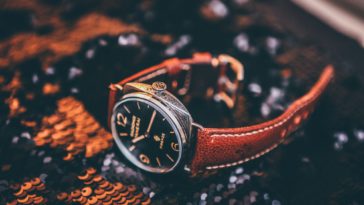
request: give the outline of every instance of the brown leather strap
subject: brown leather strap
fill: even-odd
[[[330,64],[324,70],[320,78],[307,94],[303,96],[291,104],[283,114],[276,118],[267,122],[252,126],[236,128],[203,128],[198,131],[197,140],[194,156],[191,161],[190,167],[193,175],[205,170],[212,170],[237,165],[258,157],[268,152],[278,146],[289,134],[297,129],[309,116],[313,111],[316,103],[321,95],[325,90],[334,74],[334,68]],[[221,58],[214,58],[208,53],[196,53],[191,59],[179,59],[175,58],[167,60],[158,65],[151,67],[140,72],[115,84],[110,84],[109,105],[109,113],[108,118],[110,122],[113,107],[118,99],[123,85],[129,82],[150,82],[158,80],[166,82],[173,91],[183,91],[174,93],[183,94],[189,91],[189,94],[193,94],[196,90],[205,91],[215,84],[215,93],[220,94],[220,97],[230,99],[226,102],[232,101],[233,97],[229,98],[226,94],[225,90],[238,90],[238,85],[226,89],[227,83],[220,83],[221,79],[226,82],[225,66],[224,61],[228,62],[231,67],[237,68],[242,65],[232,58],[221,54]],[[177,80],[181,75],[182,71],[190,71],[197,70],[195,80],[191,80],[191,76],[183,76],[184,80],[181,82]],[[191,66],[200,66],[202,65],[207,66],[208,70],[196,69],[191,69]],[[243,72],[238,72],[236,78],[239,83],[243,77]],[[234,104],[232,103],[227,103],[228,106]],[[182,85],[182,89],[178,88]]]
[[[316,103],[321,95],[327,87],[334,74],[334,68],[329,64],[324,70],[319,79],[309,92],[291,104],[285,112],[278,117],[267,122],[251,126],[236,128],[204,128],[198,131],[197,140],[194,156],[191,163],[191,170],[194,174],[204,170],[211,170],[234,166],[256,158],[270,151],[279,145],[287,136],[298,128],[309,116],[313,111]]]

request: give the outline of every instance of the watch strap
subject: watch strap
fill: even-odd
[[[334,74],[334,68],[329,64],[322,73],[319,79],[310,90],[309,92],[295,101],[288,107],[284,113],[272,120],[259,124],[245,127],[235,128],[201,128],[198,132],[194,155],[190,166],[193,174],[203,171],[229,167],[237,165],[259,157],[270,151],[279,145],[288,135],[296,130],[310,115],[313,112],[315,105],[327,87]]]

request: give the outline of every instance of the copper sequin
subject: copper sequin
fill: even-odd
[[[13,195],[16,196],[14,200],[8,203],[13,205],[20,204],[45,204],[47,203],[47,199],[45,196],[46,192],[47,193],[45,185],[41,180],[41,179],[37,177],[25,182],[22,184],[13,184],[11,187],[14,191]]]
[[[138,191],[136,186],[132,185],[126,186],[119,182],[112,183],[100,175],[97,174],[95,168],[89,168],[82,174],[77,177],[83,183],[82,188],[76,189],[69,193],[62,192],[57,195],[57,199],[62,202],[66,204],[79,204],[96,205],[119,204],[140,204],[147,205],[151,203],[150,198],[142,192]]]
[[[34,139],[35,144],[38,146],[43,146],[48,145],[53,148],[60,148],[67,152],[63,159],[69,161],[79,154],[84,154],[85,157],[89,158],[111,147],[113,142],[111,134],[106,131],[85,109],[82,103],[71,97],[67,97],[58,101],[57,105],[58,108],[55,114],[43,118],[42,123],[42,127]]]

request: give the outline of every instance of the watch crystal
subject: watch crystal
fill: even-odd
[[[118,104],[114,110],[113,121],[113,135],[119,147],[126,157],[137,166],[147,171],[162,172],[166,172],[174,168],[180,158],[181,147],[179,137],[171,120],[169,119],[167,114],[154,104],[144,100],[125,100]]]

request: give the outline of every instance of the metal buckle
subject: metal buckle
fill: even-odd
[[[222,101],[226,104],[228,108],[233,109],[235,106],[237,98],[237,94],[241,91],[242,86],[242,82],[244,78],[244,68],[243,64],[236,59],[230,56],[225,54],[221,54],[211,59],[211,64],[213,67],[218,69],[217,86],[213,89],[207,89],[206,93],[207,92],[206,96],[211,96],[217,101]],[[171,83],[173,89],[178,95],[183,96],[187,94],[190,88],[191,84],[191,80],[192,72],[191,65],[187,64],[180,64],[181,68],[179,79],[173,79]],[[228,74],[230,68],[234,75],[230,77]]]
[[[226,104],[228,108],[232,109],[235,107],[238,93],[242,90],[242,84],[244,77],[244,67],[242,63],[235,58],[226,54],[222,54],[212,60],[212,65],[221,69],[219,74],[218,81],[218,87],[214,96],[215,101],[222,101]],[[226,70],[230,68],[235,74],[234,79],[230,79]]]

